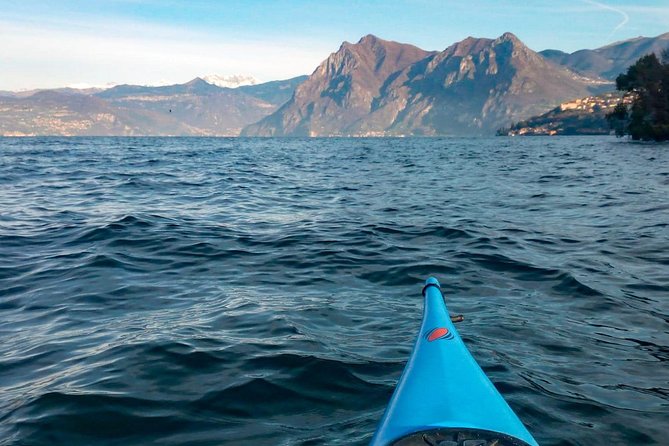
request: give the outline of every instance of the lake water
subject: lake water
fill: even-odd
[[[669,146],[630,143],[610,137],[554,137],[550,138],[430,139],[294,139],[68,138],[0,139],[0,445],[365,445],[370,439],[410,352],[422,315],[421,284],[431,274],[441,281],[450,310],[467,318],[457,327],[474,356],[541,445],[669,445]]]

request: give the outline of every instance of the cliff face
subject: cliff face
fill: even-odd
[[[276,112],[259,122],[244,129],[243,134],[265,136],[322,136],[341,135],[364,136],[387,135],[492,134],[498,128],[513,121],[549,110],[565,100],[584,96],[597,89],[598,85],[566,68],[555,65],[528,48],[512,34],[507,33],[496,39],[467,38],[439,53],[423,51],[413,46],[384,41],[373,36],[366,36],[356,44],[345,43],[318,67],[308,80],[297,89],[293,98]]]

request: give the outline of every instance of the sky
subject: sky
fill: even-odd
[[[125,83],[148,85],[183,83],[198,76],[248,74],[262,81],[284,79],[309,73],[344,41],[355,42],[370,33],[382,38],[416,45],[427,50],[441,50],[469,36],[494,38],[510,30],[533,50],[558,49],[569,52],[585,48],[595,48],[617,41],[639,36],[654,36],[669,32],[669,0],[359,0],[0,0],[0,90],[18,90],[72,86],[101,86]]]

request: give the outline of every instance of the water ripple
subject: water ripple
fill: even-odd
[[[466,315],[459,330],[477,360],[542,445],[665,444],[669,434],[669,273],[668,177],[669,153],[664,146],[627,144],[608,138],[412,139],[2,138],[0,146],[0,445],[236,444],[275,445],[367,444],[409,355],[422,312],[421,283],[431,273],[441,279],[451,311]]]

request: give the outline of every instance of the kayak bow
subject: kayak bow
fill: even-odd
[[[371,443],[375,446],[539,446],[534,439],[479,366],[466,347],[450,319],[438,281],[431,277],[426,282],[423,292],[425,303],[422,325],[413,350]]]

